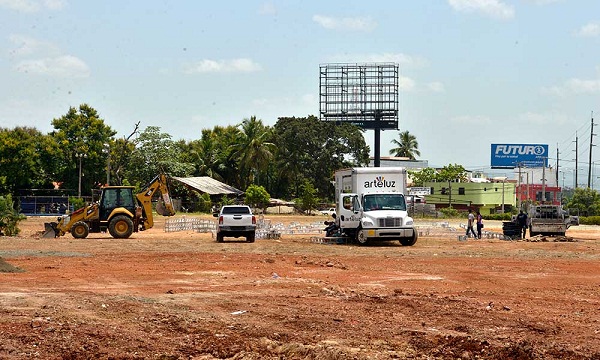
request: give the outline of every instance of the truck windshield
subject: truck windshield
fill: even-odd
[[[401,210],[406,211],[406,205],[404,195],[400,194],[371,194],[363,196],[364,205],[363,207],[364,211],[383,210]]]

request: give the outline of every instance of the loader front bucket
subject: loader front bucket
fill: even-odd
[[[56,237],[56,233],[55,229],[56,223],[44,223],[45,230],[42,236],[42,238],[54,238]]]

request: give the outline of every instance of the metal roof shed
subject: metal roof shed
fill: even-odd
[[[244,194],[244,192],[210,177],[205,176],[203,177],[188,177],[184,178],[180,177],[173,177],[173,179],[178,181],[198,191],[212,195],[239,195]]]

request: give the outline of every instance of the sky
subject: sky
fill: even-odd
[[[393,62],[399,65],[399,131],[407,130],[417,138],[421,155],[432,167],[458,163],[470,170],[490,171],[491,144],[549,144],[550,164],[555,165],[557,149],[562,182],[567,186],[574,184],[576,137],[580,184],[587,181],[590,145],[600,142],[597,136],[591,137],[592,114],[600,114],[600,0],[542,0],[312,1],[268,1],[258,0],[230,1],[0,0],[0,127],[31,126],[43,132],[53,131],[51,120],[86,102],[98,111],[102,119],[122,137],[130,134],[138,121],[141,127],[158,126],[175,140],[198,140],[202,130],[219,125],[235,125],[254,115],[268,125],[274,125],[279,117],[319,115],[319,68],[320,64]],[[381,134],[381,156],[387,156],[398,131],[388,129]],[[600,153],[600,148],[592,147],[593,181],[600,188]],[[365,131],[365,139],[373,152],[373,130]]]

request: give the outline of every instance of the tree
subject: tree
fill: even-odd
[[[138,137],[134,142],[135,148],[131,156],[130,163],[127,170],[127,179],[133,184],[137,184],[142,185],[150,181],[160,173],[164,173],[170,176],[187,176],[194,172],[192,164],[181,161],[181,149],[175,144],[170,135],[160,131],[160,127],[152,126],[148,126]]]
[[[317,204],[316,190],[313,185],[309,180],[305,179],[301,187],[301,192],[299,200],[295,202],[300,205],[301,209],[307,214],[309,214],[311,210],[315,209]]]
[[[100,182],[105,178],[105,174],[108,154],[104,151],[105,147],[116,133],[110,126],[106,125],[95,109],[86,104],[81,104],[78,109],[71,107],[67,113],[61,117],[51,120],[55,131],[50,133],[56,142],[59,150],[55,171],[56,181],[65,181],[65,187],[73,189],[78,187],[79,169],[79,163],[82,169],[82,192],[90,194],[93,184]]]
[[[18,227],[18,222],[26,219],[26,216],[18,213],[14,206],[11,195],[10,194],[5,196],[0,196],[0,235],[15,236],[21,231]]]
[[[271,129],[263,125],[262,121],[253,116],[248,119],[244,119],[243,122],[239,125],[240,131],[235,143],[231,145],[232,151],[231,156],[237,161],[240,172],[240,185],[242,188],[249,184],[254,183],[260,172],[266,170],[269,163],[274,157],[273,152],[275,149],[275,145],[269,141],[271,137]]]
[[[363,136],[363,132],[359,127],[348,124],[338,124],[334,122],[322,121],[312,115],[306,118],[279,118],[274,127],[274,141],[277,148],[276,159],[271,165],[270,171],[280,180],[269,189],[270,194],[276,193],[275,197],[288,198],[297,197],[306,179],[310,179],[319,196],[323,198],[330,198],[334,195],[331,183],[334,171],[344,167],[366,165],[369,161],[369,148],[366,144]]]
[[[465,169],[462,165],[454,164],[449,164],[440,169],[437,176],[436,181],[444,182],[453,181],[460,181],[465,182],[467,179],[467,173]]]
[[[0,174],[10,174],[0,188],[1,192],[12,193],[19,189],[44,188],[52,188],[51,182],[54,177],[52,174],[54,167],[54,161],[58,149],[56,144],[50,136],[43,134],[34,128],[22,127],[17,127],[13,129],[6,129],[0,128]]]
[[[576,188],[574,192],[573,197],[567,202],[567,207],[573,214],[573,210],[576,210],[579,214],[587,216],[592,216],[600,214],[600,194],[596,191],[592,189],[588,188]]]
[[[408,173],[413,182],[413,186],[424,186],[424,183],[436,181],[438,176],[437,171],[433,168],[424,168],[420,170],[408,170]]]
[[[411,160],[415,160],[415,156],[421,156],[420,152],[418,149],[418,143],[415,136],[409,133],[409,131],[399,132],[399,139],[394,139],[390,142],[397,147],[390,149],[389,154],[398,157],[405,157]]]
[[[253,207],[265,210],[269,203],[270,197],[269,193],[266,191],[264,187],[257,185],[252,184],[246,189],[245,196],[245,203]]]

